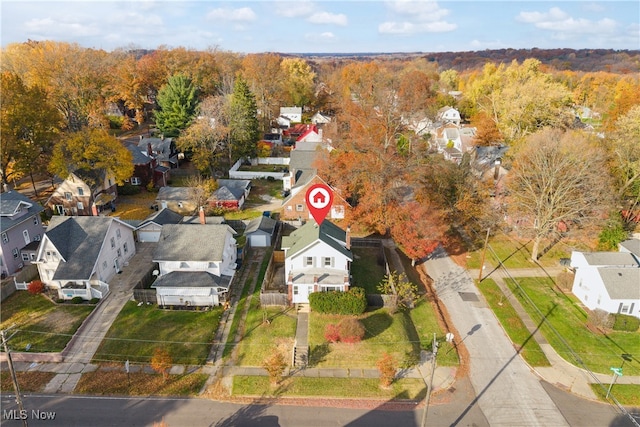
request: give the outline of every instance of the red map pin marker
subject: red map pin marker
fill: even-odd
[[[326,184],[313,184],[308,190],[306,194],[305,199],[308,209],[318,225],[322,223],[331,208],[333,200],[333,192]]]

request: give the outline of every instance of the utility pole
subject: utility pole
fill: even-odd
[[[16,402],[18,406],[21,415],[25,413],[17,379],[14,368],[11,355],[7,343],[7,339],[5,335],[5,330],[0,330],[0,335],[5,353],[7,356],[8,366],[13,385],[16,398]],[[26,418],[23,418],[22,421],[24,427],[28,427]]]
[[[490,231],[490,227],[489,229],[488,227],[486,236],[482,255],[480,269],[478,281],[481,282],[483,273],[485,258],[486,252]]]
[[[433,334],[432,353],[432,360],[431,367],[430,380],[428,386],[425,407],[422,418],[421,427],[425,427],[426,425],[427,418],[431,394],[433,389],[433,382],[436,365],[436,359],[438,347],[438,343],[436,337],[436,333]]]

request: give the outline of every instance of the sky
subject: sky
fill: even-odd
[[[507,48],[640,49],[640,1],[577,1],[573,0],[501,1],[476,0],[470,1],[368,1],[364,0],[276,1],[192,1],[170,0],[106,1],[48,1],[0,0],[1,25],[0,36],[1,45],[32,40],[50,40],[76,43],[84,47],[111,50],[131,47],[149,49],[165,46],[169,48],[181,47],[200,50],[211,48],[239,53],[277,52],[282,53],[366,53],[472,51]]]

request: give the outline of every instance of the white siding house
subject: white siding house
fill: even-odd
[[[152,287],[156,289],[157,301],[160,306],[215,306],[225,300],[231,281],[235,273],[237,248],[233,230],[228,225],[200,224],[168,224],[163,226],[158,244],[152,259],[159,264],[159,275]]]
[[[325,219],[320,226],[311,220],[290,235],[282,238],[282,248],[285,253],[285,278],[287,283],[290,301],[294,304],[299,303],[309,303],[309,294],[315,292],[338,291],[348,291],[350,284],[350,268],[353,258],[350,248],[349,237],[346,232]]]
[[[640,317],[640,263],[634,254],[627,252],[581,252],[573,251],[571,257],[571,267],[575,269],[575,276],[572,291],[577,298],[590,310],[601,309],[609,313],[618,313]]]
[[[69,299],[78,296],[86,300],[94,298],[103,298],[109,291],[109,282],[121,269],[135,253],[133,227],[113,217],[94,216],[80,217],[69,217],[53,216],[39,248],[36,262],[42,282],[50,289],[57,290],[59,299]]]

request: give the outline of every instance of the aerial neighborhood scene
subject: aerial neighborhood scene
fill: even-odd
[[[640,426],[640,5],[636,2],[442,2],[428,1],[39,2],[2,1],[0,123],[0,388],[2,425],[119,426]]]

